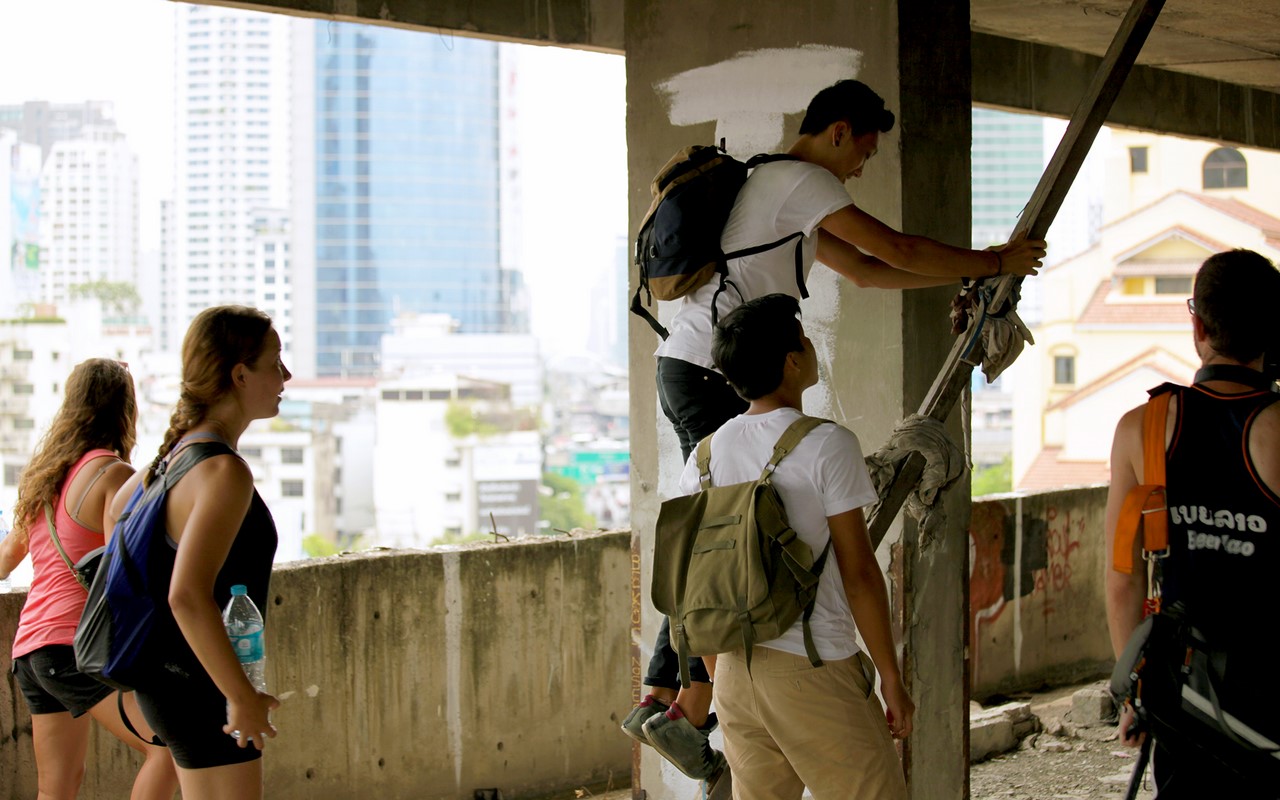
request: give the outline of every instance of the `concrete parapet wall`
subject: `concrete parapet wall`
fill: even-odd
[[[630,533],[616,532],[526,540],[429,552],[404,551],[342,557],[285,565],[274,571],[267,629],[268,675],[272,690],[285,701],[273,718],[281,734],[268,745],[266,756],[267,795],[273,798],[472,798],[476,789],[499,787],[505,797],[536,797],[583,786],[628,785],[631,746],[616,727],[629,705]],[[29,713],[13,687],[7,643],[0,658],[0,800],[32,797],[36,789]],[[82,797],[127,797],[136,766],[131,750],[95,731]],[[0,594],[0,642],[11,643],[24,594]]]
[[[970,525],[970,639],[972,694],[977,699],[1049,685],[1058,685],[1108,674],[1113,662],[1106,620],[1104,576],[1104,522],[1107,488],[1103,486],[1010,497],[1000,496],[974,501]]]

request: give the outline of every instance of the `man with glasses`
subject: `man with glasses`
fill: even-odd
[[[1273,687],[1272,641],[1258,627],[1260,614],[1274,606],[1273,586],[1280,563],[1280,406],[1264,364],[1276,355],[1278,340],[1274,309],[1280,306],[1280,274],[1266,258],[1252,251],[1236,250],[1211,256],[1197,272],[1193,298],[1188,300],[1195,346],[1202,363],[1190,388],[1166,383],[1151,394],[1172,393],[1164,426],[1165,504],[1168,511],[1168,555],[1160,560],[1159,603],[1163,608],[1180,601],[1192,622],[1213,642],[1231,643],[1231,670],[1218,698],[1224,707],[1245,708],[1260,719],[1271,720],[1280,708]],[[1118,657],[1142,620],[1149,592],[1140,536],[1134,538],[1131,574],[1115,570],[1114,548],[1124,501],[1130,490],[1152,479],[1144,474],[1143,405],[1128,412],[1117,425],[1111,457],[1111,477],[1106,516],[1108,620],[1113,647]],[[1211,757],[1193,740],[1155,741],[1154,769],[1159,800],[1213,796],[1244,799],[1277,797],[1276,785],[1261,775],[1242,775]],[[1134,711],[1123,709],[1118,732],[1125,745],[1137,747],[1145,734],[1134,731]]]

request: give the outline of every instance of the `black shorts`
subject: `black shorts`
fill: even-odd
[[[247,762],[261,758],[262,752],[251,744],[241,749],[236,740],[223,731],[227,715],[226,699],[199,665],[181,671],[167,664],[168,669],[136,691],[137,699],[148,723],[168,748],[178,766],[185,769],[200,769]]]
[[[32,715],[69,712],[73,718],[82,716],[114,691],[111,687],[77,671],[73,649],[70,645],[47,645],[13,660],[12,671]]]

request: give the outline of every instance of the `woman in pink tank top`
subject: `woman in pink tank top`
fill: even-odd
[[[71,645],[88,595],[69,567],[90,551],[104,544],[104,519],[114,493],[134,472],[127,459],[134,446],[137,409],[132,378],[124,364],[106,359],[92,359],[77,365],[66,382],[64,401],[21,476],[12,533],[0,542],[0,578],[5,577],[29,553],[35,574],[22,611],[12,653],[14,674],[32,715],[32,731],[40,797],[75,798],[82,780],[91,718],[145,757],[134,784],[131,800],[172,798],[177,787],[176,769],[166,749],[143,741],[152,736],[132,694],[120,696],[113,689],[77,671]],[[138,730],[138,736],[128,729],[124,716]]]

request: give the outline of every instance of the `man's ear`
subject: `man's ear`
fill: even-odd
[[[1207,334],[1202,319],[1197,315],[1191,315],[1193,327],[1193,334],[1196,341],[1207,341]]]
[[[831,141],[834,147],[840,147],[851,134],[851,130],[847,122],[843,121],[837,121],[831,125]]]
[[[801,353],[793,351],[787,354],[786,359],[786,367],[791,370],[799,371],[801,368],[800,359]]]

